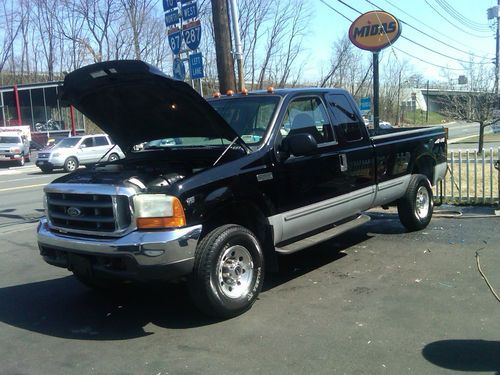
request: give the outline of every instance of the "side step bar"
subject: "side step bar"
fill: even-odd
[[[330,239],[356,227],[357,227],[371,220],[371,218],[367,215],[361,214],[352,220],[344,223],[311,236],[286,245],[279,247],[275,248],[278,253],[285,254],[290,254],[311,246],[315,245]]]

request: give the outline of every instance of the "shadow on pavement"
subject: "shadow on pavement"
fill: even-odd
[[[208,318],[199,313],[190,302],[185,285],[167,285],[150,289],[145,286],[128,288],[119,292],[100,293],[89,290],[79,284],[72,276],[62,278],[8,287],[0,288],[0,321],[15,327],[57,337],[86,340],[121,340],[142,337],[151,334],[143,328],[149,323],[168,328],[181,329],[214,324],[217,320]]]
[[[220,320],[207,317],[199,312],[190,301],[186,283],[171,284],[127,286],[124,290],[105,293],[90,290],[80,284],[71,275],[62,278],[0,288],[0,321],[15,327],[57,337],[85,340],[122,340],[146,336],[152,333],[144,329],[150,323],[160,327],[175,329],[185,329],[218,323]],[[342,251],[372,238],[373,228],[365,225],[304,251],[286,256],[280,257],[280,272],[266,275],[263,292],[268,291],[291,280],[348,255]]]
[[[435,365],[447,369],[459,371],[478,372],[489,372],[496,371],[496,375],[500,375],[500,341],[470,340],[444,340],[431,343],[425,346],[422,352],[425,359]]]

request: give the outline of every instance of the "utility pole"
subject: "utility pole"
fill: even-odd
[[[233,25],[235,46],[235,52],[234,54],[237,62],[238,70],[238,91],[241,92],[243,91],[245,85],[244,82],[244,75],[243,56],[241,39],[240,34],[239,20],[238,9],[236,0],[230,0],[231,6],[231,16]]]
[[[495,75],[494,92],[496,97],[498,98],[499,88],[499,61],[500,39],[500,10],[499,12],[500,6],[500,0],[497,0],[497,6],[488,9],[487,12],[488,16],[488,20],[495,19],[496,21],[496,44],[495,67]]]
[[[231,53],[231,47],[230,28],[228,14],[227,0],[211,0],[214,29],[215,44],[217,65],[220,92],[224,94],[229,90],[235,90],[236,86],[233,59]]]

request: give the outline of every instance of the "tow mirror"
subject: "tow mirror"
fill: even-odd
[[[305,133],[300,133],[298,134],[289,135],[284,139],[283,146],[285,151],[295,156],[302,156],[307,155],[311,153],[317,149],[317,142],[311,134]]]

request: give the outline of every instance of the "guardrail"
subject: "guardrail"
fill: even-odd
[[[483,154],[479,154],[475,151],[469,150],[456,150],[448,152],[448,171],[445,180],[443,181],[434,188],[435,199],[444,203],[459,204],[474,204],[493,205],[498,203],[499,199],[499,171],[495,168],[495,164],[500,157],[500,148],[496,149],[491,148],[488,150],[483,150]]]

